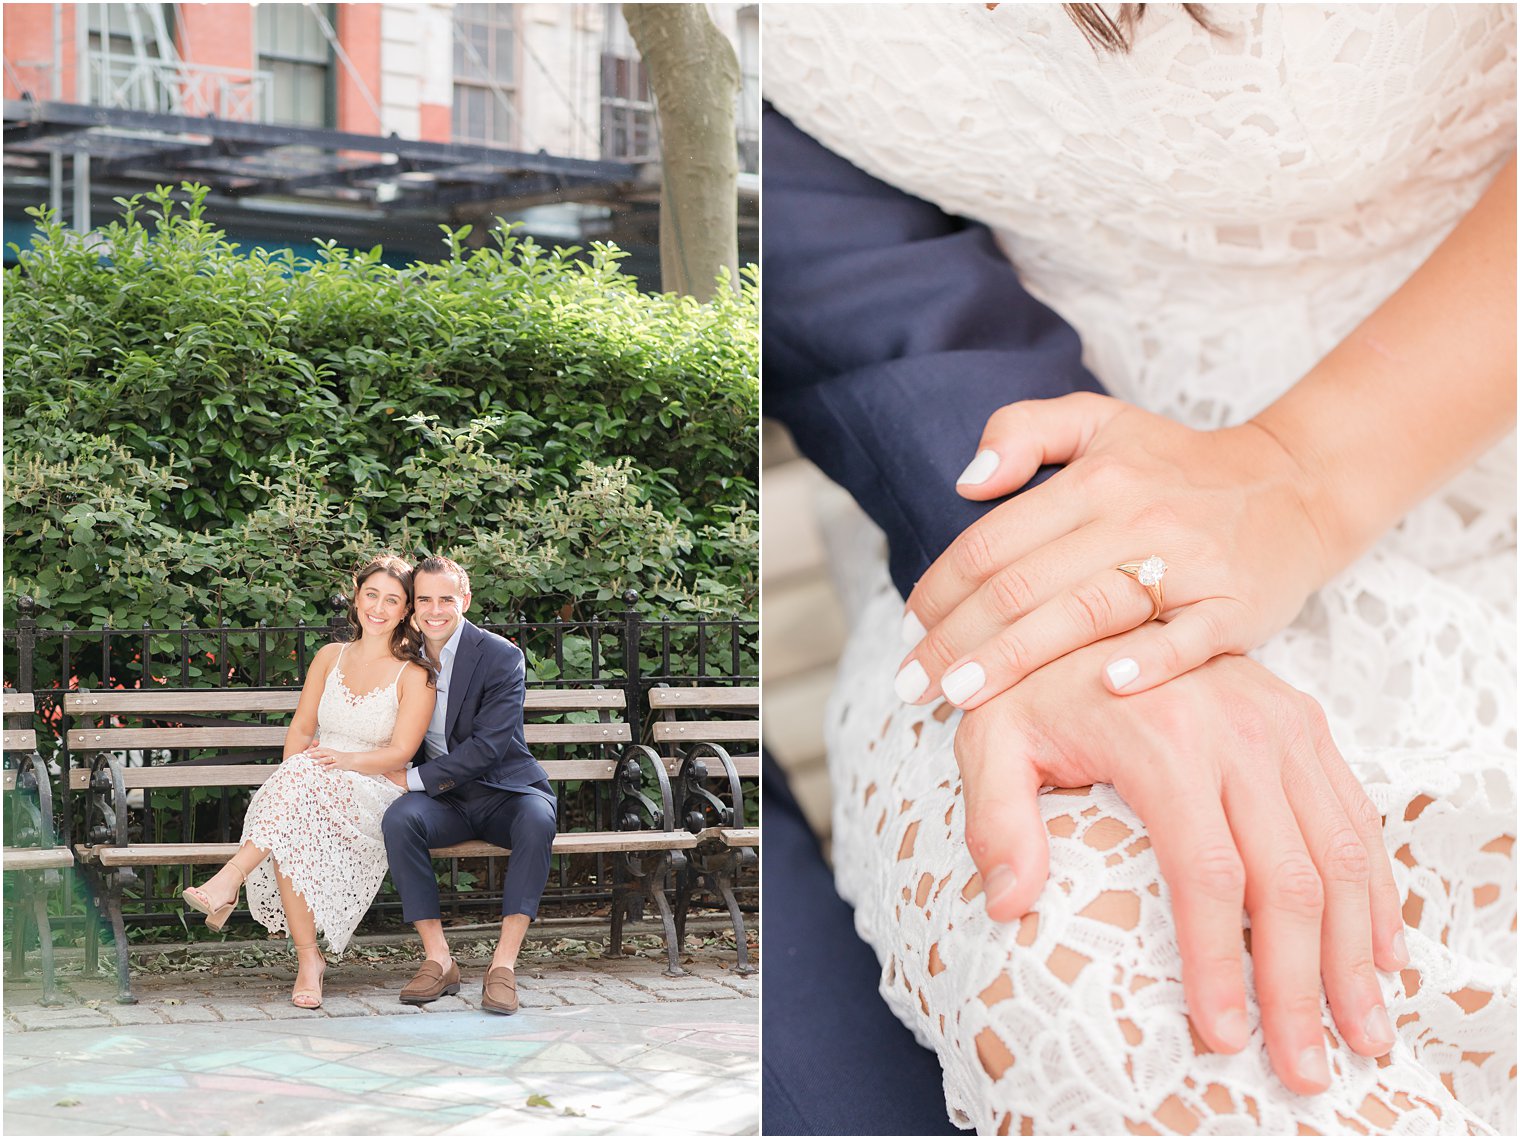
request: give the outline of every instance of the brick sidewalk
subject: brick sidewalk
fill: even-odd
[[[295,955],[277,942],[173,950],[164,971],[152,954],[136,953],[133,1005],[117,1005],[111,977],[61,976],[65,1006],[47,1010],[36,1004],[40,984],[5,985],[4,1132],[8,1135],[352,1135],[755,1134],[759,1127],[759,977],[735,975],[733,950],[712,936],[689,937],[683,978],[664,976],[664,954],[641,935],[639,956],[603,959],[600,942],[558,933],[529,943],[519,963],[521,1011],[507,1018],[477,1011],[490,942],[450,937],[463,974],[463,992],[420,1008],[400,1004],[396,995],[417,966],[409,945],[368,937],[328,968],[322,1009],[305,1011],[289,1004]]]
[[[417,968],[413,938],[358,937],[342,959],[329,958],[320,1010],[302,1010],[288,1003],[295,976],[295,957],[283,941],[230,943],[170,948],[161,956],[135,949],[133,967],[134,1005],[116,1004],[114,980],[60,974],[61,1008],[42,1008],[34,954],[26,981],[5,980],[4,1033],[87,1027],[293,1019],[317,1016],[409,1015],[477,1009],[491,942],[479,935],[450,936],[464,980],[460,994],[419,1007],[400,1004],[397,994]],[[649,934],[630,939],[643,947],[637,956],[602,958],[593,927],[575,927],[527,942],[519,964],[519,994],[523,1009],[759,997],[758,972],[747,977],[736,974],[731,943],[704,936],[694,923],[683,960],[688,976],[668,978],[663,971],[666,957]],[[153,972],[156,956],[166,957],[168,969]]]

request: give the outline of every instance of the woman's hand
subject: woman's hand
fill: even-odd
[[[1196,1031],[1214,1051],[1237,1053],[1248,1043],[1242,963],[1242,906],[1251,917],[1251,950],[1265,1039],[1274,1069],[1290,1089],[1302,1093],[1322,1092],[1329,1081],[1319,1013],[1321,977],[1340,1033],[1354,1051],[1367,1056],[1388,1052],[1394,1037],[1373,967],[1394,971],[1408,964],[1399,899],[1376,810],[1334,746],[1319,706],[1246,657],[1223,656],[1157,690],[1117,700],[1093,680],[1099,662],[1116,652],[1134,656],[1138,631],[1058,660],[962,718],[954,744],[962,775],[968,848],[981,873],[989,916],[1008,921],[1035,907],[1048,875],[1049,846],[1037,799],[1040,786],[1075,787],[1111,782],[1142,820],[1171,894],[1187,1004]]]
[[[361,754],[357,753],[339,751],[319,745],[307,749],[306,754],[318,762],[321,767],[330,770],[335,769],[357,771],[361,770],[360,764]]]
[[[977,456],[957,488],[968,497],[983,499],[1008,494],[1026,483],[1042,463],[1068,464],[1050,480],[1003,504],[966,530],[929,569],[908,598],[903,636],[920,639],[898,672],[897,693],[912,703],[942,695],[958,706],[972,709],[1071,651],[1145,624],[1154,613],[1151,593],[1115,566],[1158,556],[1165,561],[1163,623],[1153,625],[1099,662],[1099,674],[1111,691],[1127,694],[1148,690],[1222,653],[1247,651],[1292,621],[1310,593],[1346,561],[1317,502],[1327,494],[1267,430],[1254,423],[1211,432],[1193,430],[1109,397],[1082,392],[1050,400],[1026,401],[999,409],[986,424]]]

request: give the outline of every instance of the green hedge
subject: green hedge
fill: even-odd
[[[46,210],[32,210],[41,232],[5,277],[5,618],[13,622],[19,594],[37,598],[45,625],[136,625],[325,621],[324,602],[359,560],[377,550],[446,552],[471,569],[478,613],[573,616],[636,587],[649,613],[753,614],[757,581],[758,291],[753,274],[711,303],[639,293],[613,246],[548,250],[501,227],[481,249],[466,249],[467,227],[445,233],[447,260],[395,269],[368,253],[325,244],[317,260],[239,249],[201,217],[205,188],[185,185],[189,200],[176,203],[167,187],[123,203],[125,216],[82,241]]]

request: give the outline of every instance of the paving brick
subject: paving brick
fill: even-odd
[[[474,1007],[471,1003],[459,996],[443,996],[423,1007],[430,1012],[468,1011]]]
[[[605,1005],[614,1003],[607,995],[589,988],[576,986],[577,987],[556,988],[556,993],[567,1005]]]
[[[388,999],[382,996],[366,996],[361,1002],[370,1013],[382,1015],[396,1015],[400,1014],[411,1015],[419,1014],[422,1010],[419,1006],[404,1004],[393,996]]]
[[[263,1006],[255,1004],[243,1003],[232,1003],[218,1004],[215,1009],[224,1021],[263,1021],[269,1019],[269,1015]]]
[[[221,1020],[211,1008],[205,1005],[193,1004],[174,1005],[163,1004],[156,1006],[156,1010],[162,1015],[163,1019],[171,1023],[215,1023]]]
[[[369,1014],[370,1010],[368,1006],[355,998],[347,996],[325,996],[321,1006],[322,1010],[333,1016],[357,1016]]]
[[[114,1025],[123,1026],[149,1024],[161,1024],[166,1021],[153,1007],[139,1005],[114,1005],[100,1009]]]
[[[260,1006],[261,1010],[272,1020],[277,1020],[308,1018],[321,1015],[320,1012],[315,1012],[292,1005],[287,1002],[281,1003],[271,1003]]]
[[[20,1027],[26,1031],[34,1031],[66,1028],[110,1026],[111,1022],[105,1014],[88,1008],[74,1007],[55,1009],[22,1007],[12,1010],[12,1014]]]

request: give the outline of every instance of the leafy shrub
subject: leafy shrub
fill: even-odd
[[[574,616],[635,587],[649,613],[752,613],[756,588],[757,288],[753,275],[704,306],[686,297],[641,295],[613,246],[548,250],[501,227],[483,249],[466,249],[467,228],[445,232],[448,259],[394,270],[369,253],[325,244],[318,259],[240,250],[201,217],[205,188],[186,185],[190,201],[176,205],[168,188],[123,203],[125,215],[82,242],[46,210],[32,210],[41,232],[5,277],[5,519],[8,622],[22,593],[37,598],[43,624],[179,625],[325,622],[326,600],[361,559],[380,549],[449,553],[471,570],[479,615]]]

